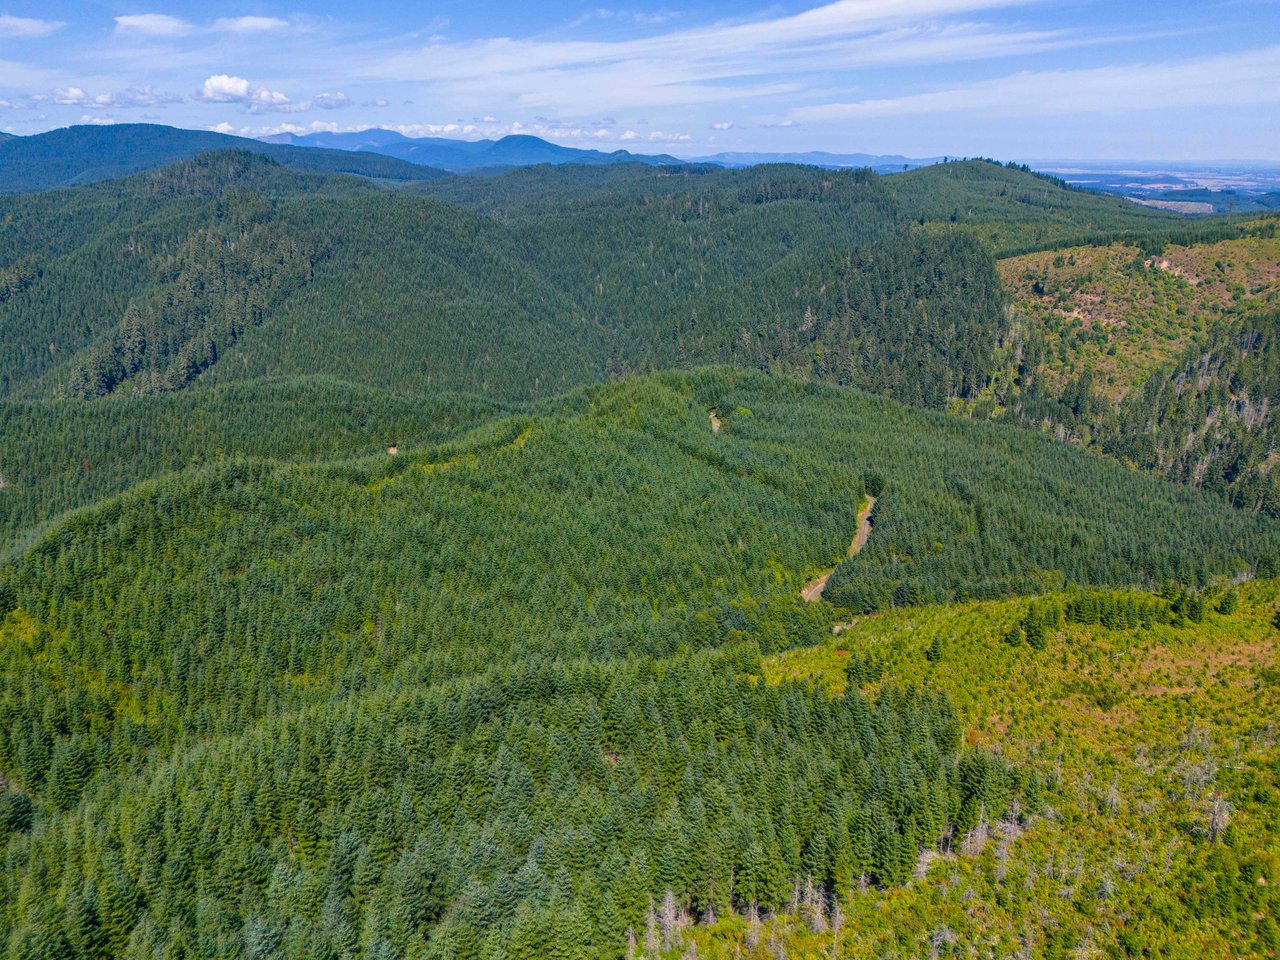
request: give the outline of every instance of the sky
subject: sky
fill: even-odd
[[[39,3],[0,0],[0,130],[25,135],[78,123],[149,122],[248,135],[389,128],[411,136],[490,137],[525,132],[575,146],[703,156],[725,151],[829,151],[883,154],[1186,161],[1237,159],[1280,161],[1280,0],[839,0],[835,2],[691,0],[600,6],[562,0],[527,2],[368,0],[353,2],[43,0]]]

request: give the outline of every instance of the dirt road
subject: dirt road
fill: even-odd
[[[854,556],[863,548],[871,532],[871,516],[876,500],[873,496],[868,495],[864,504],[858,514],[858,525],[857,530],[848,550],[848,557]],[[808,602],[815,602],[821,598],[834,569],[833,568],[804,586],[801,592],[802,599]]]

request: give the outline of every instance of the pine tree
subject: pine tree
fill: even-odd
[[[931,663],[936,663],[942,660],[943,654],[942,644],[940,635],[934,634],[929,646],[926,650],[925,655],[926,660]]]

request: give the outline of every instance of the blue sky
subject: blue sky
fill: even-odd
[[[474,138],[526,131],[567,144],[695,156],[730,150],[986,155],[1002,158],[1253,159],[1280,161],[1280,2],[1268,0],[1167,0],[1163,3],[1083,0],[840,0],[836,2],[681,0],[602,6],[556,0],[537,3],[455,2],[188,2],[49,0],[38,4],[0,0],[0,129],[23,135],[75,123],[152,122],[249,134],[388,127],[410,134]]]

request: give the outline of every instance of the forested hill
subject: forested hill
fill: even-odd
[[[207,131],[185,130],[150,124],[75,125],[28,137],[0,137],[0,194],[41,190],[116,178],[186,160],[206,151],[236,149],[262,154],[288,167],[320,173],[345,173],[396,181],[422,181],[444,176],[441,170],[376,154],[287,146]]]
[[[1100,239],[1118,234],[1140,233],[1157,241],[1164,233],[1186,230],[1187,220],[1179,215],[1137,206],[1124,199],[1071,188],[1061,181],[1015,166],[984,160],[967,160],[937,164],[877,178],[894,197],[897,220],[937,232],[961,232],[982,238],[999,254],[1056,246],[1071,238]],[[567,166],[558,168],[540,167],[517,171],[496,179],[452,178],[415,186],[419,190],[507,219],[594,208],[602,212],[635,203],[652,192],[667,193],[678,188],[662,185],[662,176],[678,171],[636,168],[600,169]],[[779,171],[798,168],[785,164],[763,164],[739,171],[741,184],[765,183]],[[690,165],[677,172],[685,176],[700,174],[714,178],[718,167]]]
[[[0,141],[0,175],[32,188],[0,196],[0,956],[8,960],[650,960],[868,956],[1044,955],[1271,956],[1280,946],[1280,758],[1274,731],[1280,591],[1280,255],[1274,222],[1183,219],[985,160],[949,163],[896,175],[784,165],[548,164],[480,178],[445,175],[374,154],[260,144],[142,125]]]
[[[991,596],[1077,583],[1201,583],[1271,564],[1280,546],[1276,525],[1018,429],[968,423],[855,391],[722,368],[589,387],[415,450],[309,465],[238,459],[192,467],[66,517],[0,572],[0,769],[4,776],[0,921],[11,957],[290,956],[620,956],[662,900],[696,915],[787,909],[797,878],[808,878],[817,899],[907,880],[920,850],[1043,802],[1040,775],[966,743],[950,700],[916,687],[834,697],[810,683],[763,685],[761,655],[830,637],[829,611],[797,597],[804,579],[844,555],[866,494],[877,495],[871,541],[854,562],[875,590],[858,595],[864,607],[905,599]]]
[[[1185,217],[1136,205],[1124,199],[1070,187],[1065,182],[1018,165],[1003,165],[985,160],[969,160],[934,165],[894,175],[891,182],[906,215],[924,223],[945,223],[983,237],[1000,256],[1058,246],[1068,242],[1086,242],[1120,236],[1142,235],[1159,244],[1161,236],[1186,229]]]
[[[851,383],[933,407],[981,387],[1003,316],[999,281],[988,253],[966,235],[922,232],[900,221],[892,191],[875,175],[783,167],[638,176],[627,169],[556,216],[506,220],[412,193],[373,190],[363,181],[328,177],[314,182],[247,153],[213,154],[131,179],[0,201],[7,225],[2,235],[0,390],[11,396],[82,396],[181,389],[198,381],[318,373],[399,390],[453,388],[523,399],[630,372],[716,360]]]
[[[982,163],[947,166],[990,170],[985,179],[1015,190],[990,211],[973,201],[974,223],[952,223],[950,192],[923,207],[916,180],[784,165],[728,171],[704,167],[541,167],[487,179],[452,178],[427,191],[375,191],[365,179],[301,174],[249,153],[214,153],[120,181],[1,199],[0,268],[0,397],[94,396],[180,389],[201,381],[319,373],[395,390],[458,389],[524,399],[631,372],[719,361],[860,386],[928,407],[975,395],[992,375],[995,346],[1007,326],[999,280],[983,240],[983,217],[1007,216],[1025,236],[1176,223],[1178,218],[1059,188],[1022,171]]]
[[[0,402],[0,554],[60,513],[90,504],[164,472],[251,456],[289,463],[347,458],[399,446],[411,447],[438,442],[494,417],[502,407],[485,397],[437,392],[426,395],[396,393],[324,378],[296,378],[285,380],[254,380],[206,389],[89,401],[66,399]]]
[[[1280,220],[1264,218],[1194,232],[1179,243],[1163,245],[1130,242],[1071,247],[1005,259],[999,263],[1015,315],[1002,351],[1003,368],[975,403],[957,403],[957,409],[983,416],[1015,420],[1175,480],[1216,492],[1242,508],[1280,516],[1280,477],[1275,470],[1280,440],[1277,324],[1280,320]]]

